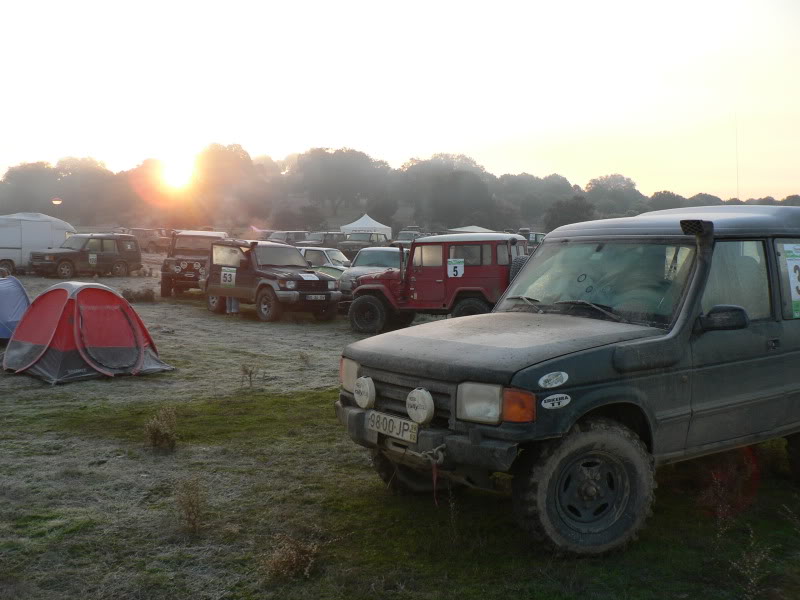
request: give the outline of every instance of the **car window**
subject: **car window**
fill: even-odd
[[[306,267],[308,266],[305,258],[296,247],[290,246],[258,246],[256,249],[256,261],[260,265],[295,266]]]
[[[400,264],[400,257],[399,252],[383,250],[374,250],[364,249],[359,252],[352,264],[353,267],[364,267],[368,266],[392,268],[399,268]]]
[[[85,249],[91,252],[100,252],[102,248],[102,240],[98,238],[92,238],[88,240]]]
[[[327,263],[326,256],[322,251],[316,250],[307,250],[305,253],[305,258],[310,262],[312,266],[321,266]]]
[[[119,245],[124,252],[132,252],[136,251],[136,243],[132,240],[120,240]]]
[[[60,247],[75,250],[80,250],[83,246],[87,238],[76,236],[68,236],[64,243]]]
[[[724,304],[742,306],[751,320],[768,318],[771,313],[768,273],[764,245],[762,241],[717,241],[714,248],[711,268],[701,303],[702,309],[706,314],[713,306]]]
[[[236,247],[216,245],[212,247],[213,249],[213,264],[218,265],[232,267],[240,267],[241,261],[245,259],[243,252]]]
[[[456,245],[450,246],[449,254],[449,258],[454,259],[464,259],[464,266],[472,266],[489,265],[492,263],[491,252],[492,244],[471,244],[469,245]]]
[[[414,255],[414,266],[435,267],[439,267],[443,265],[442,256],[442,245],[439,244],[435,245],[423,245],[417,246]]]
[[[103,239],[102,242],[102,252],[114,253],[117,251],[116,240],[110,239]]]
[[[779,239],[775,241],[775,245],[780,275],[780,283],[782,312],[784,319],[800,319],[800,239]]]

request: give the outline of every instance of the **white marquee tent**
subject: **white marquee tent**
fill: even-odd
[[[381,224],[370,217],[365,213],[361,218],[349,224],[340,226],[342,232],[347,234],[356,233],[384,233],[388,238],[392,239],[392,232],[391,227]]]
[[[467,226],[464,227],[448,229],[448,233],[494,233],[497,231],[478,226]]]

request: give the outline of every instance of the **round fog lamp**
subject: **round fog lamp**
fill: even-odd
[[[183,269],[186,269],[188,265],[189,264],[185,261],[183,261],[180,263],[180,267]]]
[[[200,269],[200,265],[201,266],[199,262],[195,262],[194,264],[194,268],[196,269]]]
[[[406,400],[406,409],[410,418],[417,423],[422,424],[426,424],[431,422],[434,416],[435,410],[435,406],[433,398],[428,390],[421,388],[416,388],[409,393]]]
[[[180,273],[181,272],[181,268],[180,265],[175,265],[173,268],[176,273]]]
[[[376,394],[374,381],[369,377],[360,377],[355,381],[354,396],[356,403],[360,408],[365,409],[371,408],[374,406]]]

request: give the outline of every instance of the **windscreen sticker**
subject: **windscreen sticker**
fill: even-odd
[[[221,270],[220,282],[222,287],[235,287],[236,272],[236,268],[228,267],[222,267]]]
[[[97,254],[89,254],[88,257],[88,264],[91,265],[97,265]]]
[[[448,277],[452,277],[459,278],[464,275],[465,263],[465,259],[448,259],[447,269]]]
[[[300,277],[305,280],[317,280],[319,279],[317,275],[313,274],[308,274],[302,273],[301,272]]]
[[[783,244],[786,263],[789,281],[788,282],[791,291],[792,309],[792,314],[793,318],[800,318],[800,244]]]

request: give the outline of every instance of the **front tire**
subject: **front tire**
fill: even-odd
[[[263,288],[258,292],[256,300],[256,313],[259,319],[266,322],[273,322],[279,319],[282,313],[282,307],[272,288]]]
[[[127,263],[123,262],[117,262],[113,264],[111,274],[115,277],[127,277],[129,272]]]
[[[223,314],[226,309],[226,298],[224,297],[213,295],[207,295],[206,298],[207,305],[207,309],[211,312],[217,314]]]
[[[383,301],[375,296],[369,295],[364,295],[355,298],[350,307],[348,315],[350,320],[352,330],[361,333],[379,333],[384,330],[387,324],[387,310]]]
[[[75,276],[75,269],[73,264],[69,261],[64,260],[58,263],[56,268],[56,272],[59,277],[63,279],[69,279]]]
[[[162,275],[160,291],[161,297],[168,298],[172,296],[173,284],[170,278],[166,278]]]
[[[575,425],[564,438],[544,443],[535,450],[529,449],[519,458],[514,470],[512,497],[515,513],[520,524],[533,538],[547,542],[558,550],[579,555],[599,555],[622,547],[636,538],[652,510],[655,484],[653,459],[638,436],[627,427],[607,419],[594,419]]]
[[[452,311],[451,312],[452,317],[460,317],[479,314],[484,314],[491,311],[491,306],[484,301],[478,298],[466,298],[457,302]]]
[[[527,263],[529,256],[518,256],[513,259],[510,267],[509,278],[509,283],[513,281],[517,275]]]

